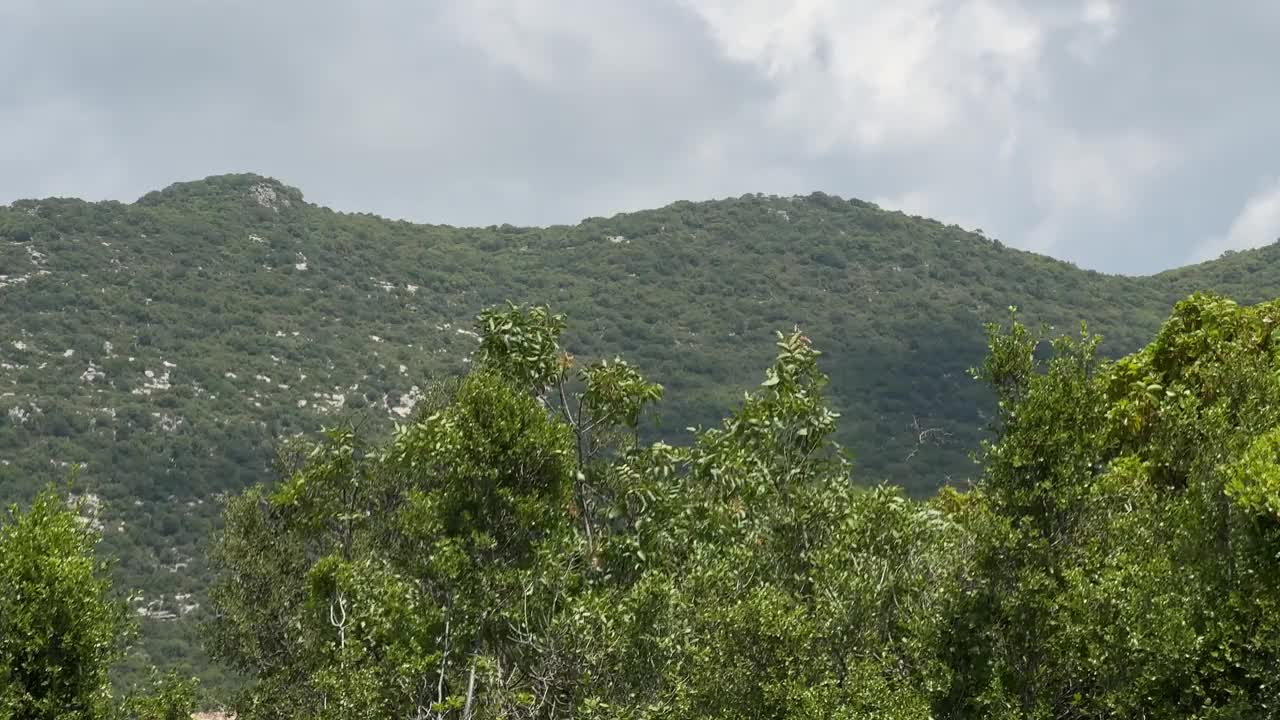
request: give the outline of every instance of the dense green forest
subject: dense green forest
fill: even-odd
[[[336,425],[317,442],[290,442],[279,454],[279,479],[233,495],[212,548],[211,610],[202,629],[210,655],[248,680],[231,702],[242,720],[297,718],[1079,718],[1276,718],[1280,693],[1280,300],[1245,308],[1221,296],[1197,294],[1179,304],[1148,346],[1114,362],[1099,357],[1100,338],[1086,330],[1047,338],[1014,316],[986,326],[987,354],[972,374],[994,392],[997,406],[974,485],[915,501],[893,486],[859,487],[837,435],[818,349],[804,332],[779,333],[765,375],[722,421],[679,444],[644,441],[641,427],[668,394],[622,358],[580,360],[561,346],[566,319],[542,307],[486,309],[474,323],[479,343],[467,373],[432,385],[410,418],[387,435]],[[0,580],[18,591],[0,598],[0,717],[181,718],[197,705],[195,685],[179,676],[159,676],[117,701],[106,678],[129,633],[125,603],[112,596],[107,569],[93,554],[94,529],[53,488],[0,523]]]
[[[440,388],[475,364],[482,330],[471,323],[479,309],[508,301],[550,303],[574,320],[560,344],[587,362],[621,355],[664,388],[664,398],[637,428],[635,442],[687,447],[735,407],[769,361],[773,332],[797,327],[825,352],[818,363],[832,381],[827,402],[840,419],[830,436],[848,450],[854,482],[867,487],[890,481],[918,500],[945,486],[964,488],[990,471],[969,458],[999,416],[994,393],[966,373],[984,357],[982,324],[1016,304],[1027,321],[1068,327],[1084,318],[1105,337],[1099,353],[1114,358],[1139,349],[1154,334],[1176,300],[1200,289],[1216,290],[1245,303],[1261,300],[1280,286],[1274,246],[1151,277],[1106,276],[1025,252],[959,228],[821,194],[690,203],[552,228],[427,226],[335,212],[306,203],[299,191],[268,178],[239,174],[174,185],[129,204],[61,199],[21,200],[0,211],[0,500],[27,503],[49,482],[68,481],[113,568],[115,586],[137,591],[130,611],[142,621],[142,640],[115,666],[122,687],[143,678],[152,664],[197,672],[218,691],[238,685],[232,673],[200,651],[195,626],[209,615],[207,540],[219,529],[225,497],[295,469],[276,452],[327,427],[355,427],[362,438],[378,438],[440,400]]]

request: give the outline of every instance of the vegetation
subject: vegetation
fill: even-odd
[[[189,716],[195,704],[195,685],[174,675],[155,677],[152,687],[135,691],[121,704],[113,698],[109,675],[112,663],[119,660],[134,629],[122,598],[115,597],[105,563],[93,555],[97,537],[64,502],[60,494],[51,488],[41,493],[24,513],[11,506],[7,518],[0,517],[0,651],[0,717],[71,720],[165,720]]]
[[[1044,342],[1015,315],[1004,325],[989,325],[987,360],[973,373],[993,388],[999,408],[975,486],[919,501],[889,486],[857,487],[846,454],[833,440],[837,422],[811,340],[799,331],[780,335],[764,379],[719,426],[695,430],[686,445],[644,441],[641,426],[664,392],[621,359],[581,363],[559,345],[565,319],[542,307],[486,310],[475,323],[481,341],[469,373],[434,386],[409,420],[381,441],[337,426],[319,443],[292,443],[280,454],[280,482],[256,485],[231,498],[211,555],[215,576],[205,634],[210,654],[247,680],[231,704],[241,718],[862,718],[1248,718],[1275,716],[1280,644],[1280,337],[1280,301],[1244,308],[1219,296],[1198,294],[1180,303],[1150,346],[1114,362],[1098,357],[1099,338],[1086,331]],[[1,710],[18,717],[176,718],[191,711],[194,685],[153,674],[153,689],[115,702],[106,673],[128,637],[126,606],[114,596],[89,522],[49,489],[0,528],[0,578],[11,591],[0,606]]]
[[[1061,337],[1042,353],[1040,338],[1017,320],[989,328],[989,356],[977,373],[997,391],[1000,412],[974,489],[917,502],[886,486],[859,490],[833,437],[835,422],[810,340],[798,332],[779,337],[777,357],[759,387],[718,427],[698,431],[688,446],[638,443],[637,420],[659,393],[628,366],[598,363],[571,374],[574,362],[556,343],[563,322],[543,309],[490,311],[476,325],[485,331],[476,367],[382,443],[368,444],[349,430],[332,430],[277,486],[253,488],[232,501],[217,547],[211,650],[254,679],[237,703],[243,717],[960,718],[1243,718],[1275,715],[1280,654],[1280,457],[1276,452],[1280,421],[1280,301],[1245,309],[1215,295],[1185,300],[1148,348],[1114,363],[1099,360],[1095,336]]]
[[[618,560],[624,545],[689,582],[652,597],[693,604],[728,580],[697,563],[741,561],[694,540],[703,532],[795,549],[779,524],[860,523],[841,514],[880,498],[885,522],[938,552],[903,546],[897,558],[930,579],[918,601],[932,611],[962,595],[945,589],[953,571],[979,561],[972,528],[935,533],[919,513],[953,513],[941,498],[917,505],[940,487],[992,482],[1000,463],[975,464],[968,455],[989,434],[997,394],[966,374],[984,358],[981,323],[1015,303],[1029,323],[1057,325],[1086,318],[1106,336],[1090,362],[1131,353],[1155,332],[1174,300],[1210,288],[1253,303],[1276,284],[1275,246],[1148,278],[1108,277],[1004,246],[981,235],[821,194],[789,198],[752,195],[542,228],[426,226],[337,213],[307,204],[297,190],[258,176],[236,174],[172,186],[129,205],[57,199],[15,201],[0,216],[0,500],[26,503],[76,464],[79,513],[100,536],[116,587],[128,588],[143,636],[114,664],[117,696],[147,680],[152,665],[197,675],[220,694],[240,683],[231,666],[213,664],[196,636],[196,621],[209,620],[207,540],[220,529],[223,501],[263,482],[304,471],[309,444],[321,427],[344,428],[325,442],[349,447],[380,492],[410,496],[422,488],[369,458],[394,428],[464,402],[495,403],[513,381],[555,410],[544,431],[567,436],[569,480],[534,504],[564,501],[578,513],[566,526],[545,529],[589,546],[566,556],[587,567]],[[849,451],[806,459],[801,486],[827,487],[809,509],[781,505],[805,494],[787,486],[759,499],[763,528],[726,530],[713,483],[757,471],[769,452],[799,452],[775,436],[749,438],[719,422],[764,365],[775,328],[804,328],[788,341],[825,350],[808,377],[831,376],[821,399],[832,424],[809,431]],[[492,344],[518,316],[526,329],[552,323],[520,350],[545,360],[548,341],[591,362],[524,368],[530,376],[510,377]],[[672,498],[646,499],[642,529],[672,536],[629,535],[613,527],[631,516],[607,517],[633,472],[659,492],[692,495],[699,524]],[[818,544],[786,572],[828,579],[840,564],[831,553],[867,553],[865,563],[889,562],[846,537],[805,537]],[[508,300],[552,303],[580,322],[561,335],[553,320],[494,310],[473,327],[475,313]],[[575,566],[559,571],[579,602],[639,603],[619,585],[606,593]],[[454,569],[399,566],[410,556],[376,559],[443,592]],[[501,578],[508,584],[552,571],[521,555]],[[832,496],[836,476],[869,488],[892,482],[901,490]],[[269,530],[306,539],[307,526],[282,510]],[[663,620],[689,632],[721,623],[679,614]],[[459,563],[493,562],[492,551],[462,543]],[[970,517],[1002,516],[976,500],[953,500]],[[437,501],[471,512],[492,500],[449,496]],[[770,578],[774,600],[812,589]],[[921,648],[957,631],[949,625],[921,632]],[[752,396],[736,413],[764,412],[768,398]],[[484,449],[458,446],[456,457],[478,464]],[[1265,503],[1265,490],[1241,488],[1231,496]],[[1111,444],[1088,449],[1109,468]],[[973,621],[969,631],[987,638],[999,630]],[[245,511],[236,499],[227,518],[249,522]],[[523,527],[526,497],[506,529]],[[440,543],[455,527],[413,542]],[[497,646],[481,644],[473,655],[489,659]],[[278,490],[262,488],[260,502],[269,505]],[[670,650],[682,668],[697,662]],[[675,682],[654,668],[653,683]],[[916,647],[911,657],[943,657]],[[1217,426],[1188,420],[1198,433]],[[796,632],[816,632],[797,617]]]

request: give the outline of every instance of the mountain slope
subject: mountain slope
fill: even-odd
[[[550,228],[457,228],[390,221],[308,205],[298,190],[257,175],[233,175],[177,184],[129,204],[56,199],[18,201],[0,211],[0,500],[16,500],[81,463],[77,484],[100,500],[108,548],[121,557],[124,582],[145,589],[140,608],[167,618],[195,607],[201,585],[199,543],[216,522],[216,494],[265,478],[274,441],[342,420],[383,425],[407,416],[427,379],[462,369],[474,344],[469,325],[477,309],[505,301],[547,303],[570,316],[569,344],[579,356],[623,355],[669,391],[653,436],[679,436],[688,425],[713,423],[757,377],[772,351],[773,332],[800,324],[822,350],[841,418],[841,440],[853,450],[861,482],[892,480],[919,493],[969,477],[988,399],[965,371],[981,361],[983,324],[1017,304],[1029,318],[1071,328],[1082,319],[1107,336],[1107,352],[1128,352],[1150,337],[1174,300],[1196,289],[1219,289],[1248,301],[1272,294],[1280,271],[1273,247],[1147,278],[1108,276],[1014,249],[958,228],[820,194],[788,198],[757,196],[668,207]],[[150,653],[184,654],[186,639],[148,645]]]

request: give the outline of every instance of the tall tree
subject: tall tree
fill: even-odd
[[[214,654],[257,679],[240,703],[246,717],[464,717],[564,715],[582,668],[580,658],[560,645],[554,633],[593,553],[589,466],[620,428],[634,428],[643,405],[659,393],[623,362],[593,363],[571,378],[572,361],[557,346],[564,321],[543,308],[514,308],[482,314],[476,323],[482,339],[475,370],[425,405],[385,443],[368,444],[349,429],[336,429],[295,463],[278,488],[255,488],[231,502],[214,558],[221,577],[212,594],[216,612],[208,633]]]

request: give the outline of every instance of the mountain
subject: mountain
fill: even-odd
[[[1016,304],[1027,318],[1073,331],[1082,319],[1107,337],[1103,349],[1114,356],[1145,344],[1176,300],[1195,290],[1213,288],[1249,303],[1277,293],[1280,248],[1270,247],[1144,278],[1105,275],[1013,248],[961,228],[819,193],[801,197],[746,196],[585,220],[575,226],[459,228],[388,221],[368,214],[344,214],[306,203],[299,189],[249,173],[172,185],[129,204],[54,198],[16,201],[0,211],[0,498],[18,501],[79,465],[74,492],[86,496],[126,585],[142,589],[137,610],[151,618],[145,650],[156,661],[191,659],[189,623],[164,620],[195,617],[203,584],[200,544],[217,523],[218,495],[270,477],[271,450],[280,440],[343,421],[384,426],[408,416],[429,380],[463,370],[475,342],[470,320],[481,307],[506,302],[546,303],[569,316],[568,343],[579,357],[624,356],[669,392],[651,436],[677,438],[688,426],[714,423],[752,383],[773,353],[774,332],[800,325],[821,349],[841,418],[840,440],[852,450],[860,482],[893,481],[921,494],[974,474],[968,455],[982,436],[991,401],[965,371],[982,360],[984,322],[1001,319]]]

